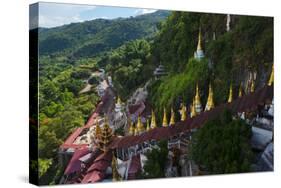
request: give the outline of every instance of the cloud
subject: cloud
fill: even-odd
[[[152,13],[158,11],[154,9],[137,9],[135,12],[135,14],[136,16],[144,14]]]
[[[75,15],[70,17],[60,16],[51,16],[53,17],[43,15],[39,15],[39,26],[42,27],[54,27],[63,25],[67,24],[80,22],[84,21],[78,16],[80,15]]]
[[[93,10],[97,7],[96,6],[82,5],[62,4],[56,3],[40,3],[39,6],[39,26],[42,27],[52,27],[61,26],[61,25],[73,23],[85,21],[85,19],[82,19],[80,15],[84,12]]]

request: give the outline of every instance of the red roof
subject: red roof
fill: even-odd
[[[90,153],[89,149],[87,148],[82,148],[84,149],[79,149],[75,151],[64,173],[65,174],[69,175],[70,174],[74,172],[77,172],[81,170],[81,161],[78,159],[81,158],[83,156],[84,156],[89,153]]]
[[[132,157],[132,162],[131,160],[130,166],[128,172],[128,176],[131,177],[130,180],[131,178],[134,179],[137,173],[141,170],[141,165],[140,156],[139,154],[137,155]]]
[[[61,147],[64,148],[68,148],[66,147],[73,144],[73,143],[76,139],[81,133],[83,130],[83,128],[77,128],[66,140]]]
[[[105,178],[105,174],[104,172],[96,171],[92,171],[92,172],[87,174],[83,179],[81,183],[91,183],[100,181],[104,179]]]
[[[101,99],[101,100],[97,106],[95,110],[90,117],[84,127],[79,128],[74,131],[61,146],[61,148],[65,149],[70,148],[80,148],[85,146],[85,144],[80,145],[74,144],[73,143],[76,139],[81,133],[85,128],[87,128],[91,127],[94,123],[96,118],[101,112],[104,106],[107,101],[109,96],[108,93],[108,89],[107,91],[106,89],[105,94]]]
[[[239,98],[238,98],[231,103],[222,104],[213,109],[209,111],[205,111],[196,116],[192,118],[188,118],[188,119],[182,122],[177,122],[175,126],[169,127],[159,127],[151,130],[140,135],[134,136],[126,136],[119,138],[114,139],[110,146],[111,149],[122,148],[126,148],[151,140],[157,140],[166,139],[174,136],[188,131],[195,128],[199,128],[204,125],[207,120],[215,119],[218,115],[222,113],[224,109],[230,109],[233,113],[236,112],[250,111],[256,109],[259,105],[267,103],[272,101],[273,95],[273,87],[267,85],[262,88],[257,90],[254,92]]]
[[[82,179],[82,183],[87,183],[96,182],[102,180],[105,176],[105,172],[107,168],[111,165],[112,156],[112,152],[111,151],[107,151],[109,152],[103,153],[97,157],[93,163],[87,171],[87,173],[83,180]]]
[[[111,161],[112,157],[112,152],[108,152],[110,151],[106,152],[104,154],[104,152],[95,159],[95,163],[96,162],[100,160],[104,160]]]

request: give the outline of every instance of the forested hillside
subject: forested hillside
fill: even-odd
[[[149,38],[154,36],[159,23],[168,16],[169,12],[167,11],[156,11],[158,12],[127,18],[120,18],[111,20],[103,19],[98,19],[81,23],[75,23],[55,28],[41,30],[39,39],[40,55],[62,53],[72,58],[87,57],[93,57],[99,53],[104,51],[113,49],[123,44],[124,42],[141,38]]]
[[[59,167],[57,155],[58,149],[63,142],[75,128],[83,126],[99,100],[100,100],[95,90],[96,82],[93,84],[94,88],[85,94],[80,94],[81,89],[85,86],[85,82],[91,75],[91,74],[103,67],[114,79],[114,83],[117,89],[126,96],[142,83],[144,77],[138,77],[139,73],[145,72],[142,67],[146,62],[150,54],[150,42],[156,34],[158,28],[161,23],[168,15],[169,11],[158,11],[153,13],[129,18],[120,18],[112,20],[99,19],[80,23],[75,23],[54,28],[49,29],[43,28],[39,28],[39,50],[40,54],[39,61],[39,105],[40,109],[39,118],[39,176],[41,184],[53,184],[58,182],[62,172]]]
[[[178,12],[173,12],[162,26],[151,48],[153,58],[164,65],[169,75],[151,86],[150,99],[154,106],[161,112],[164,106],[168,107],[173,106],[179,107],[180,100],[190,105],[195,89],[197,81],[201,90],[203,104],[206,102],[206,95],[209,83],[213,83],[215,103],[218,104],[226,101],[230,84],[232,83],[236,92],[241,82],[245,81],[249,72],[255,72],[257,76],[258,74],[255,87],[265,83],[270,73],[273,60],[273,18],[265,17],[245,16],[231,15],[230,31],[226,32],[226,15],[218,14],[210,14]],[[202,44],[205,55],[205,59],[200,62],[193,59],[193,55],[197,45],[199,28],[201,28],[202,38]]]
[[[112,76],[114,86],[118,93],[124,101],[139,87],[143,86],[148,80],[153,80],[148,89],[148,101],[155,110],[158,122],[160,120],[164,107],[178,109],[181,102],[189,106],[194,96],[196,82],[199,86],[202,104],[206,103],[206,96],[209,83],[213,85],[215,105],[225,102],[227,98],[230,84],[232,83],[235,97],[241,82],[246,80],[249,72],[254,72],[258,75],[254,87],[258,87],[266,82],[273,62],[273,18],[246,16],[231,16],[230,31],[226,32],[226,15],[179,12],[158,11],[154,13],[128,18],[122,18],[111,20],[100,19],[67,25],[50,29],[40,29],[39,44],[40,49],[39,68],[40,79],[39,84],[40,113],[39,150],[40,180],[44,183],[57,182],[61,174],[58,166],[57,149],[73,129],[84,124],[99,99],[97,93],[93,90],[86,94],[78,94],[85,85],[85,80],[98,69],[103,68],[108,76]],[[200,61],[192,57],[198,42],[199,27],[201,28],[202,38],[202,46],[206,57]],[[168,75],[158,80],[154,80],[153,71],[161,63]]]

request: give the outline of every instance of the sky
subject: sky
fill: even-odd
[[[96,18],[112,19],[120,17],[126,17],[135,16],[154,12],[157,10],[151,9],[131,8],[115,7],[105,6],[83,5],[68,4],[52,3],[44,3],[40,2],[39,5],[39,27],[45,27],[49,28],[63,25],[72,23],[81,22],[89,20],[98,19]]]

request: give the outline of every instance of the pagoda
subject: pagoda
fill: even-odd
[[[144,132],[145,129],[144,128],[143,124],[141,120],[141,118],[139,115],[136,128],[138,133],[140,134]]]
[[[239,91],[238,96],[241,97],[242,97],[243,93],[242,82],[239,87]]]
[[[129,135],[134,135],[134,126],[131,122],[130,118],[128,118],[129,131]]]
[[[154,111],[152,111],[152,115],[151,120],[150,128],[153,129],[157,127],[155,114]]]
[[[120,98],[118,95],[117,101],[115,105],[115,110],[116,112],[120,112],[122,109],[122,103]]]
[[[201,113],[202,109],[202,106],[200,101],[199,90],[198,84],[197,82],[196,89],[196,94],[194,99],[194,103],[193,106],[194,104],[196,114],[197,114]]]
[[[213,92],[211,84],[209,84],[209,92],[207,102],[205,109],[205,111],[209,111],[210,109],[214,108],[214,107]]]
[[[250,90],[251,93],[254,92],[255,88],[254,80],[252,78]]]
[[[112,169],[112,180],[115,181],[121,181],[122,179],[122,178],[118,171],[118,163],[116,158],[113,152],[112,157],[112,161],[111,165]]]
[[[192,104],[190,108],[192,109],[190,109],[191,111],[190,116],[191,118],[195,116],[196,116],[195,102],[195,99],[193,99]]]
[[[186,107],[183,103],[182,106],[182,107],[180,111],[181,115],[181,121],[185,121],[186,119]]]
[[[274,69],[272,64],[272,69],[268,83],[268,86],[271,86],[273,84],[274,80]]]
[[[230,103],[231,103],[233,99],[233,95],[232,84],[230,86],[229,92],[229,96],[227,102]]]
[[[147,118],[146,125],[147,123],[146,127],[146,131],[147,131],[151,130],[149,122],[149,120]]]
[[[194,58],[198,60],[200,60],[205,57],[202,47],[202,39],[201,32],[201,28],[199,29],[198,40],[197,49],[194,53]]]
[[[169,125],[171,126],[175,125],[175,114],[173,108],[171,108],[171,115]]]
[[[168,125],[167,117],[166,113],[166,109],[164,108],[163,118],[162,125],[163,127],[167,127]]]
[[[113,133],[111,128],[109,126],[108,120],[106,117],[105,123],[101,132],[101,135],[98,141],[98,145],[99,149],[100,149],[105,152],[109,149],[106,147],[110,144]]]

